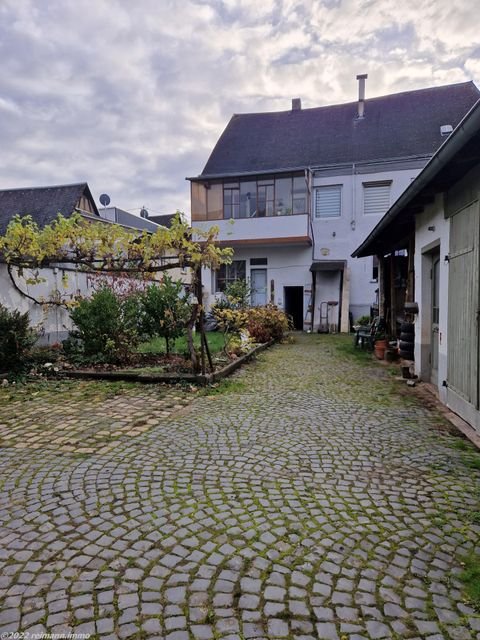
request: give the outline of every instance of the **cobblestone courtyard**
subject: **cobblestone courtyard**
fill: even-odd
[[[0,632],[37,631],[91,633],[92,637],[185,640],[276,638],[350,640],[391,638],[480,639],[480,616],[465,600],[459,577],[464,557],[480,549],[480,472],[466,463],[475,453],[459,438],[449,435],[439,415],[414,401],[407,392],[392,395],[392,377],[386,369],[349,354],[342,338],[299,336],[295,344],[273,347],[211,395],[133,385],[112,389],[100,383],[52,383],[50,390],[24,396],[10,389],[0,391],[1,483],[0,498]]]

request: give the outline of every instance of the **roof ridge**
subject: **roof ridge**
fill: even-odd
[[[450,88],[455,88],[468,85],[472,85],[477,91],[480,97],[480,91],[472,80],[462,82],[447,84],[416,89],[411,89],[364,99],[366,103],[387,98],[391,98],[404,95],[411,94],[425,93],[431,91],[435,91]],[[358,100],[351,101],[304,108],[294,111],[295,114],[310,111],[346,107],[350,105],[357,106]],[[279,111],[265,111],[238,113],[234,113],[231,118],[248,116],[271,115],[276,115],[292,113],[292,109],[286,109]]]
[[[26,187],[22,187],[8,188],[0,189],[0,192],[13,191],[27,191],[52,189],[65,188],[77,187],[84,186],[88,186],[88,184],[85,180],[85,182],[71,183],[67,184],[51,185],[44,186]]]

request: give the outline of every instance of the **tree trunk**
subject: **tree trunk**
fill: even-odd
[[[190,318],[187,325],[187,342],[190,354],[190,358],[192,363],[193,370],[196,374],[199,370],[199,364],[193,340],[193,328],[195,324],[197,316],[198,310],[198,303],[192,305],[192,310]]]

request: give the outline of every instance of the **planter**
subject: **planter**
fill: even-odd
[[[136,373],[133,371],[124,371],[120,370],[112,371],[72,370],[62,372],[62,377],[85,379],[91,379],[117,381],[128,381],[148,384],[155,383],[165,383],[170,384],[183,382],[205,386],[205,385],[217,382],[228,376],[256,355],[274,344],[276,340],[272,340],[268,342],[258,345],[246,354],[239,357],[215,372],[203,374],[185,373]]]
[[[377,359],[382,360],[383,360],[385,356],[385,352],[387,348],[387,342],[386,338],[381,340],[376,340],[374,344],[374,354]]]

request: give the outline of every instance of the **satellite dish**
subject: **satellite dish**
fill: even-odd
[[[110,199],[109,195],[105,194],[101,194],[99,199],[101,204],[105,207],[107,207],[110,203],[111,200]]]
[[[148,210],[144,207],[142,207],[142,209],[140,211],[140,216],[143,218],[148,218],[149,216]]]

